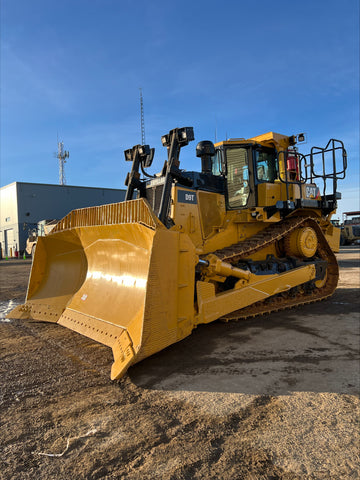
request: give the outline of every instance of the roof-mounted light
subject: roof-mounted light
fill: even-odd
[[[132,161],[132,153],[133,149],[128,149],[124,151],[125,159],[127,161]]]
[[[189,143],[189,142],[194,140],[194,134],[193,127],[185,127],[178,129],[178,138],[180,142],[184,145]]]
[[[306,141],[306,137],[305,133],[299,133],[297,136],[297,141],[301,143],[301,142],[305,142]]]
[[[162,145],[166,147],[170,146],[169,145],[169,135],[163,135],[161,138]]]

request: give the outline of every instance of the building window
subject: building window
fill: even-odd
[[[5,222],[9,222],[11,218],[12,217],[6,217],[5,220]]]

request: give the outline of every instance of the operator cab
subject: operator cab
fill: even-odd
[[[231,141],[226,141],[214,148],[214,153],[212,159],[211,174],[216,177],[223,176],[226,183],[225,192],[227,207],[228,210],[246,208],[259,205],[258,200],[258,185],[264,183],[269,183],[273,184],[279,177],[279,171],[276,148],[267,147],[254,143],[235,143]]]

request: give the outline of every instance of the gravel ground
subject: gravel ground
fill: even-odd
[[[341,268],[339,287],[332,298],[320,303],[237,323],[216,323],[199,327],[190,337],[132,367],[122,380],[112,383],[109,378],[112,355],[109,349],[58,325],[5,319],[5,313],[24,300],[31,261],[17,260],[0,262],[0,359],[1,384],[0,403],[0,479],[7,479],[232,479],[360,479],[359,456],[359,329],[360,305],[359,246],[342,247],[337,257]]]

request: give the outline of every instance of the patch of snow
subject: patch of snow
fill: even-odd
[[[20,303],[13,300],[8,300],[10,301],[4,301],[0,302],[0,322],[4,323],[6,322],[10,322],[10,319],[8,319],[7,320],[6,315],[17,306],[20,304]]]

